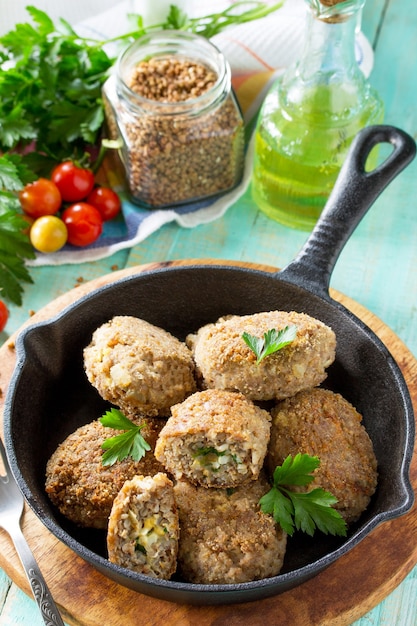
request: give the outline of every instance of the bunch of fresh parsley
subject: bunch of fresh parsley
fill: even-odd
[[[101,44],[87,41],[79,37],[66,21],[60,20],[57,26],[46,14],[33,6],[26,8],[34,23],[17,24],[15,29],[0,38],[1,53],[0,58],[2,70],[0,74],[0,150],[21,149],[31,144],[34,149],[27,158],[35,170],[49,169],[58,161],[69,158],[82,158],[87,146],[97,144],[104,119],[101,90],[113,61],[104,51]]]
[[[20,306],[22,302],[23,284],[33,282],[24,261],[35,257],[33,248],[25,231],[29,225],[23,218],[17,192],[40,175],[48,175],[56,162],[67,159],[82,159],[87,147],[98,143],[104,117],[101,95],[101,87],[113,62],[99,46],[82,41],[63,19],[57,28],[47,15],[34,7],[27,7],[34,24],[18,24],[15,29],[0,38],[0,153],[4,153],[0,160],[0,297]]]

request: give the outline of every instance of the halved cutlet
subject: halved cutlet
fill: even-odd
[[[154,476],[136,476],[130,480],[126,481],[114,501],[109,520],[107,540],[108,554],[111,562],[127,568],[156,578],[169,579],[176,570],[176,563],[178,547],[179,529],[178,515],[173,492],[173,482],[163,473],[159,473]]]
[[[270,434],[270,414],[257,406],[241,394],[214,389],[210,389],[192,394],[183,402],[172,407],[170,417],[160,432],[155,447],[155,457],[177,480],[183,478],[194,484],[208,487],[223,488],[234,487],[252,480],[256,480],[263,465]]]

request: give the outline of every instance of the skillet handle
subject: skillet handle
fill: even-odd
[[[279,278],[306,288],[320,296],[330,298],[328,293],[331,275],[339,255],[350,236],[373,203],[394,178],[412,161],[416,153],[416,143],[407,133],[395,127],[383,125],[377,125],[364,128],[354,138],[333,190],[314,229],[301,250],[292,262],[279,272]],[[378,143],[391,143],[393,150],[384,162],[370,172],[365,171],[366,160],[372,150]]]

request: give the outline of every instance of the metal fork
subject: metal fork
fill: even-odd
[[[5,471],[5,475],[0,474],[0,527],[7,531],[14,543],[17,552],[24,568],[35,599],[41,612],[44,623],[50,626],[65,626],[63,621],[32,553],[21,531],[20,521],[24,505],[24,498],[11,472],[2,440],[0,438],[0,453]]]

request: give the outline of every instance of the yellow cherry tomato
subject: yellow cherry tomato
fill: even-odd
[[[48,215],[50,216],[43,216],[35,220],[30,229],[30,240],[34,248],[39,251],[45,253],[49,253],[56,252],[64,246],[67,240],[68,235],[67,228],[64,222],[58,217]]]

